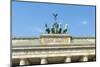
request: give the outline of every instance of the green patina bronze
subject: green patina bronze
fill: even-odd
[[[61,28],[61,24],[58,24],[57,22],[57,18],[58,14],[53,14],[55,22],[54,23],[50,29],[46,23],[45,26],[46,30],[45,28],[46,33],[51,34],[49,33],[54,34],[65,34],[66,33],[68,29],[68,25],[66,24],[64,29]]]

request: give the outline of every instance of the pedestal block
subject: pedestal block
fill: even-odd
[[[63,44],[66,44],[71,42],[71,36],[66,34],[44,34],[40,36],[40,41],[42,45],[48,45],[61,44],[59,45]]]

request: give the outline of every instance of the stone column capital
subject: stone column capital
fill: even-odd
[[[84,55],[83,57],[82,55],[82,60],[80,61],[88,61],[88,55]]]
[[[68,56],[66,57],[64,62],[71,62],[71,56]]]
[[[19,65],[27,65],[28,64],[28,60],[25,58],[21,58],[20,61]]]
[[[47,64],[47,58],[46,57],[42,57],[41,60],[41,64]]]

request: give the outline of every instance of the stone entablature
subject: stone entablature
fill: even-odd
[[[42,45],[46,44],[49,45],[60,44],[64,44],[71,43],[71,38],[73,38],[69,35],[65,34],[44,34],[40,36],[40,41]]]
[[[95,55],[95,46],[91,45],[93,46],[88,47],[90,46],[85,47],[87,46],[84,47],[82,46],[79,47],[79,46],[70,47],[72,46],[68,47],[69,46],[62,48],[63,47],[59,48],[61,47],[57,48],[58,47],[53,48],[47,47],[48,48],[43,47],[39,48],[40,47],[34,48],[36,47],[31,48],[33,47],[27,48],[22,49],[24,48],[17,48],[13,49],[15,48],[11,49],[13,50],[12,56],[13,54],[13,58],[30,58],[31,57],[35,58],[38,57],[36,58],[43,57],[50,57],[63,56],[75,56],[88,55]]]
[[[53,45],[49,46],[51,45],[46,46],[48,45],[41,46],[37,46],[39,45],[32,47],[33,46],[29,47],[18,47],[12,48],[13,51],[12,56],[13,54],[13,58],[21,58],[19,57],[23,58],[21,57],[27,57],[25,58],[30,57],[34,57],[49,56],[51,57],[56,56],[67,56],[71,55],[69,56],[74,55],[74,56],[77,55],[95,55],[95,45],[93,44],[83,44],[85,45],[80,44],[76,44],[74,45]]]

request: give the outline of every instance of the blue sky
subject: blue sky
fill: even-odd
[[[54,22],[53,16],[52,13],[58,13],[58,18],[57,22],[62,24],[62,28],[64,28],[64,25],[67,24],[68,24],[68,33],[73,36],[95,36],[95,6],[85,6],[75,5],[71,5],[65,4],[67,5],[58,4],[54,4],[40,3],[24,2],[19,2],[13,1],[12,4],[12,35],[13,37],[22,36],[26,37],[31,36],[39,36],[41,34],[45,33],[45,24],[48,24],[50,28],[51,26]]]

